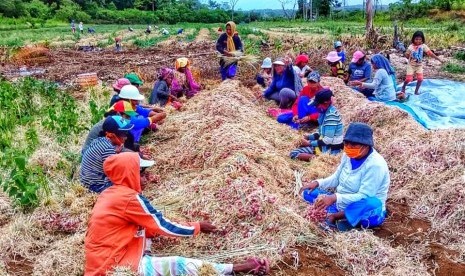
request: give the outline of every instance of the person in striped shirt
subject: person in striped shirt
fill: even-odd
[[[103,164],[104,171],[114,185],[105,190],[99,197],[92,211],[89,221],[85,242],[85,276],[109,275],[115,267],[126,267],[132,271],[134,275],[143,275],[147,276],[156,275],[198,275],[203,264],[211,264],[218,275],[234,275],[238,273],[244,273],[258,275],[267,275],[269,271],[269,263],[267,259],[251,258],[239,263],[229,264],[209,263],[201,260],[176,256],[157,256],[152,254],[150,243],[152,237],[159,236],[186,238],[196,236],[201,233],[213,233],[217,231],[217,227],[206,221],[183,223],[175,223],[166,218],[161,211],[156,209],[142,193],[145,183],[141,180],[139,171],[140,159],[137,153],[124,152],[109,157]]]
[[[83,186],[94,192],[99,193],[112,185],[103,171],[103,162],[110,156],[120,152],[123,148],[124,143],[127,137],[128,133],[134,126],[120,116],[109,116],[104,120],[102,127],[102,131],[99,138],[96,139],[84,150],[82,158],[80,173],[80,180]]]
[[[316,93],[314,101],[311,104],[315,106],[319,110],[320,114],[318,118],[319,128],[319,132],[308,135],[305,135],[303,139],[299,143],[300,147],[291,151],[290,156],[292,159],[296,159],[304,161],[309,161],[316,155],[326,152],[333,154],[339,153],[343,148],[343,125],[341,117],[338,111],[332,103],[333,92],[327,88]]]

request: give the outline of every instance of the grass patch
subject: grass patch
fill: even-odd
[[[443,71],[455,74],[464,74],[465,72],[465,65],[454,63],[448,62],[450,63],[445,64],[442,69]]]
[[[464,61],[465,61],[465,51],[460,51],[456,53],[455,53],[454,57],[459,60]]]

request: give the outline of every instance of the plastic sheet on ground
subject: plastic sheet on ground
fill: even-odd
[[[408,112],[421,124],[428,129],[438,129],[465,128],[465,83],[456,81],[433,79],[423,80],[420,90],[420,95],[414,95],[416,82],[410,82],[405,91],[409,96],[408,100],[402,103],[395,101],[386,104],[396,106]]]

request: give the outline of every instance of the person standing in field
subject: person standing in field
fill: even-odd
[[[72,20],[71,25],[72,33],[74,34],[76,30],[76,28],[74,20]]]
[[[226,32],[222,33],[218,39],[216,44],[216,48],[219,53],[226,57],[231,57],[235,56],[237,52],[243,52],[243,45],[241,40],[239,36],[236,31],[236,25],[233,21],[226,22]],[[222,80],[228,79],[232,79],[235,77],[237,70],[237,62],[234,62],[227,64],[225,58],[220,58],[220,71]]]
[[[412,44],[408,48],[406,52],[406,56],[409,61],[407,68],[406,78],[401,91],[398,98],[405,98],[405,89],[408,83],[412,81],[415,74],[417,81],[415,90],[415,94],[419,95],[419,90],[423,80],[423,60],[424,54],[434,58],[442,63],[442,61],[439,57],[435,55],[425,43],[425,37],[422,31],[416,31],[413,35],[411,40]]]
[[[117,52],[120,52],[122,49],[122,38],[120,37],[116,37],[115,40],[115,48]]]
[[[81,34],[82,34],[84,33],[83,29],[84,31],[83,22],[80,22],[78,26]]]

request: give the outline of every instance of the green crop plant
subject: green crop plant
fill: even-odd
[[[42,189],[48,196],[50,192],[46,179],[42,170],[38,167],[28,167],[26,158],[24,156],[20,156],[14,158],[14,165],[9,178],[1,181],[1,185],[4,192],[13,200],[15,204],[26,210],[32,209],[38,206],[40,202],[39,196]]]

